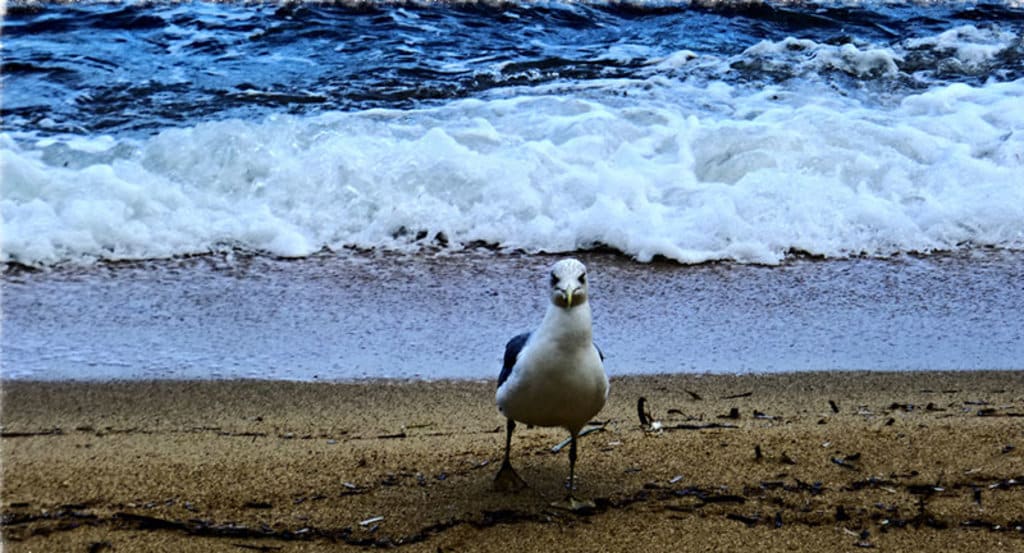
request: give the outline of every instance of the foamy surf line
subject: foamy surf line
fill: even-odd
[[[553,257],[463,253],[434,256],[362,254],[286,261],[257,256],[206,256],[183,260],[95,265],[89,267],[16,272],[5,275],[2,344],[4,380],[245,379],[350,381],[364,379],[495,379],[505,343],[511,335],[530,329],[545,308],[544,277]],[[728,263],[685,266],[669,262],[640,264],[609,254],[584,254],[579,257],[588,264],[596,339],[606,357],[605,366],[612,376],[639,374],[767,373],[850,370],[889,371],[975,370],[1024,370],[1024,287],[1024,254],[992,250],[938,256],[791,262],[775,267]]]
[[[227,120],[168,130],[148,138],[83,137],[22,140],[3,135],[3,261],[32,265],[169,257],[238,248],[292,258],[344,247],[416,251],[439,240],[451,250],[478,243],[533,252],[568,252],[602,245],[646,262],[658,256],[689,264],[721,259],[775,265],[793,251],[831,257],[941,251],[980,246],[1013,249],[1024,248],[1024,107],[1024,80],[973,87],[957,83],[910,95],[891,108],[872,106],[838,95],[824,97],[771,87],[752,91],[718,82],[690,87],[676,83],[618,100],[565,94],[454,101],[440,108],[327,113],[310,117],[279,115],[260,121]],[[678,105],[679,98],[715,104],[716,110],[702,112]],[[620,83],[626,92],[636,83]]]

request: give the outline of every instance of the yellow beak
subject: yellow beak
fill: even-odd
[[[567,309],[572,307],[573,297],[573,291],[572,289],[568,289],[567,291],[566,289],[566,305]]]

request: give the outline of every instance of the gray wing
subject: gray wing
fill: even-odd
[[[506,345],[503,361],[503,366],[498,378],[498,388],[508,379],[517,360],[520,352],[530,337],[531,332],[526,332],[513,337]]]

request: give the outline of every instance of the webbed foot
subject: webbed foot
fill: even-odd
[[[583,513],[596,509],[596,505],[594,501],[590,500],[581,500],[570,494],[564,500],[551,503],[551,506],[560,509],[576,513]]]
[[[527,483],[522,479],[512,467],[511,464],[506,462],[501,467],[494,479],[493,485],[493,489],[500,492],[507,493],[517,492],[527,487]]]

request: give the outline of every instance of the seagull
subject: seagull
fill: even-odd
[[[555,506],[576,510],[593,507],[593,502],[577,500],[574,495],[575,464],[577,457],[577,439],[583,426],[602,409],[607,399],[609,384],[603,365],[603,356],[592,340],[592,321],[585,267],[579,260],[568,258],[554,263],[550,275],[550,305],[537,330],[515,336],[507,343],[496,393],[497,408],[507,419],[504,459],[494,482],[495,489],[501,491],[516,491],[527,486],[510,464],[511,437],[517,421],[532,426],[565,428],[570,435],[568,497]]]

